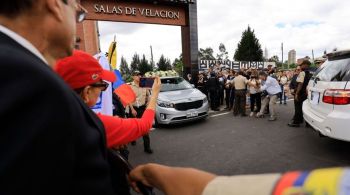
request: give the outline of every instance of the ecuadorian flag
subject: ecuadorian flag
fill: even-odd
[[[121,74],[119,70],[114,70],[114,72],[117,78],[116,82],[113,83],[113,87],[114,93],[116,93],[119,97],[123,105],[126,106],[136,101],[136,96],[130,85],[126,84],[123,80]]]

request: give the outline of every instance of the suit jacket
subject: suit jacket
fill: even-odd
[[[89,195],[94,194],[105,195],[113,194],[109,164],[108,164],[104,129],[102,124],[96,116],[50,67],[32,53],[4,34],[0,32],[0,165],[0,195],[17,194],[34,194],[38,195],[61,194]]]

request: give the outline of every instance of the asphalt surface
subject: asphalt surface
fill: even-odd
[[[233,117],[232,113],[223,112],[212,113],[208,120],[195,122],[188,124],[173,126],[168,126],[155,129],[151,134],[151,143],[154,150],[154,154],[147,154],[143,152],[143,146],[142,139],[139,139],[136,146],[129,146],[130,152],[130,161],[135,165],[152,162],[173,166],[189,167],[193,167],[222,175],[251,174],[277,172],[284,172],[290,170],[306,170],[323,167],[344,166],[350,166],[350,143],[326,138],[320,138],[317,133],[310,128],[303,127],[297,128],[288,127],[287,125],[293,114],[293,102],[288,102],[288,106],[282,105],[277,105],[278,115],[278,120],[273,122],[266,121],[268,118],[261,119],[246,117]]]

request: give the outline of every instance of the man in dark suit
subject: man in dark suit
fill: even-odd
[[[95,116],[91,111],[51,68],[57,59],[70,55],[73,51],[76,17],[82,19],[81,7],[74,0],[1,0],[0,5],[0,97],[0,115],[1,119],[0,136],[0,195],[17,194],[32,194],[41,195],[64,194],[105,195],[113,194],[110,167],[108,162],[103,124]]]

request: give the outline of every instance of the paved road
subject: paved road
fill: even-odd
[[[151,162],[174,166],[188,166],[197,168],[223,175],[245,174],[249,174],[273,172],[283,172],[288,170],[303,169],[310,169],[322,167],[350,165],[350,143],[334,140],[327,138],[320,138],[313,130],[304,127],[300,128],[291,128],[286,125],[290,119],[293,113],[292,101],[286,106],[282,105],[278,105],[278,110],[279,116],[278,121],[268,123],[267,118],[264,119],[233,117],[232,113],[226,114],[222,111],[219,116],[214,113],[207,120],[185,125],[159,128],[152,132],[151,136],[153,149],[155,153],[151,155],[143,153],[142,141],[140,140],[136,146],[130,146],[130,159],[133,164],[139,164]]]

